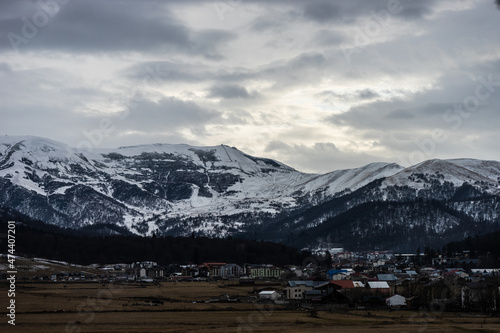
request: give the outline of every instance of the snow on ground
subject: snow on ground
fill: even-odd
[[[373,163],[360,168],[334,171],[326,174],[308,174],[299,172],[279,162],[247,155],[235,148],[222,145],[207,147],[198,147],[186,145],[155,144],[111,149],[95,149],[91,151],[79,151],[61,143],[37,137],[17,137],[5,136],[0,138],[0,176],[9,179],[14,183],[40,195],[47,196],[46,191],[26,176],[25,172],[35,172],[38,177],[49,176],[48,170],[58,170],[60,176],[52,177],[61,182],[85,185],[104,195],[111,196],[110,180],[121,180],[145,190],[146,183],[160,181],[156,179],[147,179],[148,175],[154,173],[150,168],[130,168],[131,157],[136,157],[144,153],[160,153],[162,162],[170,161],[169,153],[198,166],[198,172],[204,173],[209,177],[215,174],[229,173],[237,176],[239,180],[222,193],[209,188],[212,197],[201,197],[199,185],[192,185],[193,193],[188,200],[165,201],[165,207],[139,207],[120,202],[131,211],[136,212],[127,215],[117,224],[126,226],[131,232],[138,233],[132,226],[155,215],[166,218],[171,217],[192,217],[206,215],[231,215],[247,212],[264,212],[275,214],[281,209],[288,209],[297,205],[296,199],[299,195],[306,196],[318,193],[325,197],[334,196],[343,191],[354,191],[377,179],[384,178],[383,187],[398,185],[407,185],[417,189],[424,188],[426,184],[415,179],[417,174],[425,174],[442,182],[448,181],[458,186],[467,181],[472,184],[476,182],[486,182],[493,190],[498,191],[500,184],[500,162],[466,159],[426,161],[405,169],[397,164]],[[217,161],[203,161],[201,151],[208,153],[212,152]],[[63,195],[71,186],[67,185],[56,189],[52,194]],[[128,157],[124,160],[104,157],[111,153],[119,154]],[[83,175],[74,170],[72,166],[77,165],[89,171]],[[144,180],[136,180],[125,176],[144,176]],[[156,229],[155,223],[150,223],[149,234]],[[153,158],[152,162],[161,160]],[[94,221],[86,221],[89,225]]]

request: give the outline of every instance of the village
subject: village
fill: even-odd
[[[368,309],[415,310],[426,309],[432,311],[476,311],[486,313],[494,313],[499,311],[500,293],[500,268],[468,268],[478,266],[480,259],[470,259],[468,253],[457,253],[450,257],[440,255],[432,258],[429,265],[424,264],[420,254],[398,254],[388,251],[369,251],[361,253],[351,252],[340,249],[329,249],[329,256],[325,256],[319,251],[299,266],[291,265],[280,267],[270,264],[248,264],[240,265],[233,263],[209,262],[198,264],[174,265],[160,265],[156,262],[147,261],[90,266],[102,274],[90,274],[82,269],[82,272],[61,272],[48,275],[32,275],[31,280],[63,283],[78,282],[120,283],[136,283],[147,284],[175,282],[221,282],[225,285],[238,286],[252,286],[253,291],[248,297],[234,296],[221,292],[220,297],[203,300],[203,302],[261,302],[298,308],[324,310],[343,309]]]

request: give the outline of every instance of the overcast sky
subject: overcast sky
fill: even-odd
[[[228,144],[253,155],[274,158],[304,172],[323,172],[360,166],[377,161],[394,162],[407,166],[427,159],[464,157],[500,160],[500,9],[494,0],[371,0],[321,1],[305,0],[269,1],[247,0],[212,1],[40,0],[2,0],[0,6],[0,134],[42,136],[87,149],[151,143],[186,143],[196,145]]]

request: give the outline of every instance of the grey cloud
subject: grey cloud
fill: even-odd
[[[319,53],[304,53],[290,60],[285,66],[291,69],[302,69],[312,67],[317,67],[324,64],[326,61],[326,59],[324,55]]]
[[[210,88],[209,93],[209,97],[221,98],[228,99],[240,98],[247,99],[252,97],[245,88],[237,85],[215,85]]]
[[[268,65],[263,69],[250,74],[254,77],[262,79],[266,79],[275,83],[271,89],[280,90],[299,85],[303,85],[312,82],[318,82],[324,74],[325,66],[328,61],[326,57],[323,54],[315,52],[316,53],[303,53],[289,60],[283,62],[275,63]]]
[[[336,22],[353,22],[364,16],[370,16],[372,11],[387,10],[389,5],[388,0],[357,0],[343,1],[339,0],[335,1],[313,0],[308,2],[304,7],[304,18],[317,22],[321,24]],[[400,10],[396,15],[406,19],[421,19],[433,12],[433,6],[436,0],[423,0],[419,1],[407,0],[401,0],[398,2],[394,2]],[[297,3],[303,4],[302,0]]]
[[[333,103],[336,101],[364,101],[376,99],[380,97],[380,94],[373,90],[368,88],[361,90],[359,90],[353,93],[345,93],[341,94],[334,91],[327,90],[322,92],[315,95],[316,97],[322,99],[326,103]]]
[[[487,98],[479,102],[476,109],[464,106],[464,102],[474,100],[480,80],[473,80],[470,75],[450,73],[441,77],[436,83],[435,88],[417,93],[406,99],[396,99],[372,102],[352,108],[343,114],[328,117],[332,124],[349,127],[351,132],[367,141],[377,142],[379,146],[393,153],[399,152],[406,157],[414,151],[425,158],[447,158],[462,156],[465,150],[469,156],[472,152],[475,158],[491,159],[496,153],[491,149],[493,140],[500,140],[498,132],[500,98],[499,77],[492,77],[497,87],[489,87],[494,91],[489,91],[483,88],[479,91],[483,93],[490,92]],[[433,131],[439,131],[445,138],[443,142],[436,142],[432,136]],[[488,70],[479,75],[475,74],[488,80]],[[483,62],[484,69],[492,67]],[[422,148],[424,142],[427,146]]]
[[[309,2],[305,5],[304,12],[304,16],[313,20],[317,21],[321,23],[335,19],[340,18],[340,9],[337,5],[330,2]]]
[[[225,43],[235,38],[236,36],[234,33],[220,30],[212,29],[208,29],[195,33],[190,50],[198,52],[203,55],[207,58],[214,60],[220,60],[224,58],[222,54],[221,55],[217,49],[217,46]]]
[[[261,71],[252,69],[232,68],[226,65],[224,69],[215,70],[208,65],[196,64],[182,62],[162,61],[155,61],[153,62],[141,62],[128,67],[119,73],[129,79],[141,82],[147,79],[151,79],[158,84],[181,82],[201,82],[212,81],[229,83],[236,82],[240,82],[257,78],[261,75]]]
[[[389,100],[379,100],[366,103],[362,105],[350,108],[347,112],[338,115],[334,115],[327,118],[333,123],[360,129],[372,129],[382,131],[396,129],[406,129],[416,131],[439,127],[446,128],[452,130],[460,123],[460,131],[472,126],[476,128],[493,130],[494,119],[498,119],[500,116],[496,110],[500,104],[500,88],[498,88],[500,77],[496,76],[491,76],[493,83],[498,87],[490,87],[493,91],[482,88],[478,90],[482,93],[488,93],[488,97],[482,101],[478,100],[476,96],[476,90],[482,81],[488,81],[490,73],[487,69],[492,69],[498,61],[494,60],[488,63],[482,63],[480,67],[484,70],[482,73],[471,68],[461,68],[459,72],[449,71],[436,80],[434,87],[402,98],[393,98]],[[469,100],[475,99],[479,102],[477,110],[468,112],[463,104]],[[475,74],[469,74],[468,71]]]
[[[177,51],[192,54],[198,54],[210,58],[222,58],[217,49],[218,45],[227,41],[233,36],[230,32],[211,30],[195,32],[189,29],[171,13],[161,1],[138,2],[127,0],[109,0],[105,2],[73,0],[67,4],[60,6],[60,11],[48,19],[46,24],[38,28],[35,35],[28,38],[28,42],[19,44],[19,50],[62,50],[70,52],[157,51]],[[0,34],[5,36],[11,32],[23,37],[22,29],[24,24],[20,17],[31,17],[37,13],[45,13],[38,2],[21,1],[24,5],[24,11],[21,16],[8,19],[0,19]],[[0,49],[11,49],[11,44],[5,37],[0,44]]]
[[[317,80],[317,72],[327,63],[327,59],[323,54],[316,52],[312,53],[306,52],[292,58],[271,63],[256,69],[250,68],[236,68],[232,70],[218,71],[212,78],[218,81],[233,82],[240,82],[245,80],[260,79],[266,79],[286,85],[291,84],[299,84],[295,80],[301,77],[302,83],[306,81],[308,76],[314,75]]]
[[[397,99],[386,101],[377,101],[353,107],[344,113],[328,117],[328,120],[335,124],[346,126],[358,129],[372,129],[382,131],[390,130],[394,129],[419,130],[430,128],[436,125],[439,121],[443,121],[442,117],[446,110],[453,107],[453,103],[447,103],[439,104],[422,101],[417,105],[408,105],[405,100]]]
[[[330,29],[320,29],[315,35],[314,40],[313,38],[313,43],[319,46],[336,46],[342,43],[345,39],[345,37],[339,33]]]
[[[136,132],[118,132],[113,136],[105,137],[105,143],[101,146],[110,147],[121,147],[125,146],[148,145],[156,143],[181,144],[187,144],[197,146],[202,146],[206,144],[186,137],[182,133],[172,130],[167,133],[160,131]]]
[[[404,110],[398,109],[400,110],[395,110],[391,112],[384,117],[387,119],[405,119],[403,120],[414,119],[415,117],[415,115],[411,112],[408,110]]]
[[[317,80],[324,66],[328,60],[323,54],[315,52],[316,53],[303,53],[295,57],[266,65],[261,68],[243,68],[239,67],[216,70],[208,66],[182,63],[176,63],[168,61],[150,62],[143,62],[132,66],[120,73],[126,77],[133,80],[143,81],[145,77],[150,77],[154,79],[159,83],[180,82],[219,82],[211,87],[215,89],[213,96],[224,97],[223,89],[228,91],[227,96],[251,97],[252,95],[247,91],[245,92],[240,89],[234,88],[242,82],[255,79],[267,79],[283,86],[300,84],[306,82],[306,80]]]
[[[164,140],[182,142],[186,132],[200,131],[199,144],[205,144],[213,138],[231,140],[239,124],[245,124],[245,130],[250,131],[257,126],[267,126],[271,132],[281,125],[280,140],[269,144],[269,154],[299,168],[324,171],[364,164],[381,159],[379,155],[365,155],[342,149],[329,141],[308,146],[290,143],[328,141],[330,126],[343,140],[362,141],[358,148],[370,153],[370,144],[388,159],[416,148],[415,141],[436,127],[443,128],[450,138],[436,150],[442,157],[461,154],[498,159],[500,87],[494,86],[491,94],[474,113],[461,115],[453,111],[453,106],[475,93],[479,78],[494,74],[494,82],[500,82],[497,40],[498,14],[493,0],[475,1],[466,9],[442,11],[437,20],[431,15],[436,7],[436,0],[400,0],[402,12],[392,17],[391,23],[365,45],[360,45],[348,64],[339,44],[356,46],[355,29],[363,29],[372,12],[387,9],[388,0],[265,0],[244,0],[225,16],[226,22],[218,21],[217,13],[206,0],[135,1],[129,0],[71,0],[26,44],[20,45],[21,54],[2,53],[0,64],[0,133],[47,135],[68,143],[86,128],[94,128],[102,116],[112,112],[133,87],[142,87],[143,83],[163,85],[154,91],[155,96],[179,93],[178,97],[142,102],[123,120],[116,118],[117,135],[105,142],[120,145],[122,138],[127,144],[148,143]],[[282,100],[294,89],[304,92],[306,99],[313,95],[323,104],[353,105],[345,113],[332,116],[325,121],[315,118],[310,120],[321,124],[316,132],[307,128],[301,130],[295,120],[279,112],[285,108],[301,108],[300,102]],[[0,1],[0,51],[10,50],[7,32],[21,33],[23,15],[30,19],[40,8],[40,1],[21,0],[17,1]],[[98,77],[94,80],[80,73],[79,62],[86,62],[85,68],[96,72],[105,65],[115,51],[117,72],[107,78]],[[193,22],[194,15],[178,15],[201,4],[209,8],[199,22]],[[181,100],[189,93],[168,89],[178,84],[184,90],[191,91],[197,104]],[[208,97],[221,97],[217,105],[221,113],[204,107],[215,104]],[[328,105],[313,105],[304,108],[319,108],[328,113]],[[222,29],[194,29],[197,25],[205,27],[213,24]],[[261,153],[260,143],[245,142]],[[439,7],[453,5],[453,0],[439,2]],[[208,123],[213,134],[202,134]],[[442,116],[452,109],[447,122]],[[61,67],[53,59],[61,59]],[[200,90],[208,93],[201,98]]]
[[[0,124],[0,133],[12,135],[33,135],[47,137],[66,142],[76,137],[86,126],[92,125],[86,118],[64,109],[51,106],[28,104],[30,105],[17,105],[3,106]]]
[[[12,72],[12,68],[8,63],[4,62],[0,62],[0,72],[6,73],[10,73]]]
[[[252,30],[258,32],[263,32],[267,30],[270,30],[278,28],[283,28],[283,22],[282,20],[278,20],[274,17],[259,17],[251,23],[250,28]]]
[[[209,122],[215,122],[220,119],[220,114],[214,110],[205,109],[190,101],[185,101],[172,97],[164,98],[156,102],[146,100],[141,102],[134,108],[130,110],[128,116],[121,115],[122,120],[117,121],[118,125],[125,130],[133,129],[147,132],[152,130],[159,131],[157,130],[173,131],[180,128],[193,127],[197,126],[201,128]]]
[[[157,62],[143,62],[132,65],[121,72],[122,75],[132,80],[143,81],[146,79],[152,78],[157,84],[175,82],[197,82],[208,79],[213,73],[209,73],[206,67],[185,63],[176,63],[169,61],[159,61]]]
[[[402,11],[398,14],[405,18],[410,19],[418,19],[422,18],[427,15],[432,14],[433,10],[432,9],[432,5],[434,1],[404,1],[402,7]]]
[[[379,97],[380,97],[380,95],[374,91],[370,89],[365,89],[357,92],[357,97],[364,100],[373,99]]]
[[[302,171],[328,172],[341,169],[346,169],[356,167],[360,167],[376,161],[390,161],[385,158],[368,154],[351,151],[341,151],[334,143],[328,142],[318,142],[311,146],[290,144],[277,140],[268,143],[265,151],[271,154],[278,154],[283,157],[281,161]]]

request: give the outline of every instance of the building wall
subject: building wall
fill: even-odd
[[[253,278],[257,278],[261,277],[266,278],[280,278],[285,271],[282,269],[274,267],[253,267],[251,268],[250,269],[250,276]]]
[[[292,300],[299,300],[304,299],[304,295],[305,291],[312,290],[312,288],[311,287],[307,287],[302,285],[302,286],[287,287],[286,290],[286,295],[287,299]]]

